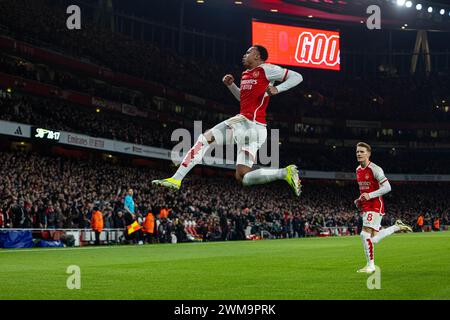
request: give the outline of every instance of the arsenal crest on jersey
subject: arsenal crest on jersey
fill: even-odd
[[[259,76],[259,71],[254,71],[253,73],[253,77],[256,78]]]
[[[370,178],[368,174],[366,174],[365,177],[366,180],[370,180],[368,179]]]

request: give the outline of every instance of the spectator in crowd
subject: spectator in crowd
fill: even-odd
[[[52,204],[50,200],[46,211],[47,223],[47,228],[52,229],[56,229],[58,220],[57,222],[58,217],[53,205]]]
[[[113,213],[111,208],[107,207],[104,211],[105,212],[104,221],[104,225],[105,229],[113,229],[115,228],[114,225]]]
[[[23,200],[19,200],[18,204],[13,206],[12,208],[13,222],[13,226],[16,228],[23,228],[25,224],[26,218],[26,213]]]
[[[114,217],[114,228],[119,229],[124,229],[125,231],[125,222],[123,214],[123,211],[120,211],[120,209]]]
[[[229,230],[228,221],[227,217],[226,216],[223,211],[224,210],[221,210],[220,215],[220,222],[221,236],[221,240],[224,241],[228,239]]]
[[[435,217],[433,223],[433,231],[440,231],[440,221],[439,217]]]
[[[7,213],[4,213],[2,208],[0,206],[0,228],[7,228],[9,227],[8,218],[6,214]]]
[[[246,223],[244,218],[241,214],[241,211],[238,209],[236,209],[236,215],[235,215],[233,220],[234,222],[234,227],[236,234],[236,239],[239,240],[245,240],[245,233]]]

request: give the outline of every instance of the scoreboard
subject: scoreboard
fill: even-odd
[[[268,62],[270,63],[300,67],[335,70],[340,70],[340,32],[318,29],[313,29],[284,25],[252,21],[252,45],[259,44],[267,48],[269,55]]]

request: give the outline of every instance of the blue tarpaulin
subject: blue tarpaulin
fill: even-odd
[[[64,246],[62,242],[60,241],[52,241],[40,240],[37,244],[38,247],[62,247]]]
[[[33,245],[32,235],[31,231],[12,231],[0,230],[0,248],[32,248],[34,244]]]

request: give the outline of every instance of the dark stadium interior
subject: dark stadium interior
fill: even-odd
[[[204,129],[238,113],[238,105],[220,79],[228,72],[238,79],[243,69],[239,62],[251,43],[250,18],[265,20],[275,19],[269,8],[250,1],[242,8],[216,2],[200,5],[194,1],[165,1],[165,6],[152,6],[153,1],[131,1],[0,0],[0,120],[171,150],[178,141],[171,141],[172,131],[180,127],[193,132],[193,121],[202,120]],[[398,14],[389,15],[387,32],[369,31],[358,22],[364,14],[356,14],[364,1],[357,1],[348,11],[311,3],[301,8],[301,18],[281,12],[276,20],[314,27],[325,22],[326,28],[341,31],[341,72],[292,67],[304,77],[303,83],[292,90],[272,99],[268,112],[268,127],[280,129],[280,165],[297,163],[301,170],[340,172],[355,172],[355,142],[366,141],[374,147],[373,161],[381,164],[387,174],[432,175],[450,175],[450,64],[449,17],[430,18],[410,16],[411,28],[401,29]],[[139,215],[144,216],[150,211],[157,215],[164,208],[172,208],[167,218],[161,218],[159,242],[171,242],[166,236],[175,231],[179,241],[187,241],[187,233],[203,236],[209,240],[242,239],[242,230],[250,225],[252,234],[267,232],[274,238],[318,235],[329,227],[347,227],[350,235],[360,228],[359,214],[353,203],[358,191],[355,181],[305,178],[303,192],[299,201],[286,203],[286,198],[293,197],[286,185],[277,184],[245,189],[232,180],[233,172],[204,166],[196,168],[183,184],[183,189],[178,193],[150,187],[152,180],[173,170],[174,166],[168,161],[59,145],[0,135],[0,227],[29,228],[88,228],[93,205],[99,206],[105,214],[105,228],[124,228],[122,202],[127,188],[134,188]],[[450,224],[450,182],[393,182],[393,192],[385,197],[389,213],[382,223],[390,226],[397,218],[415,226],[418,215],[423,214],[429,227],[437,217],[443,226]],[[428,34],[431,50],[431,72],[426,72],[424,59],[419,59],[416,73],[410,74],[411,55],[417,28],[425,26],[436,31]],[[75,3],[83,9],[83,26],[82,30],[67,30],[64,19],[66,6]],[[343,20],[336,16],[345,13],[354,17],[353,23],[337,24]],[[305,18],[309,11],[322,14],[315,19]],[[295,5],[296,1],[272,1],[288,5]]]

